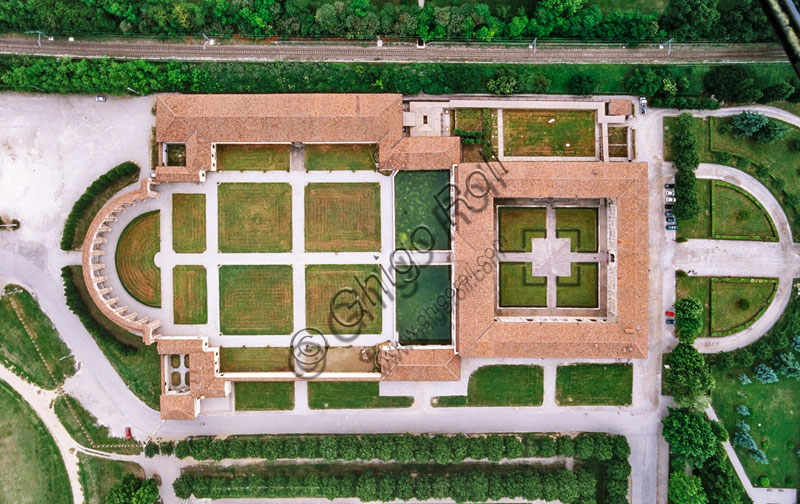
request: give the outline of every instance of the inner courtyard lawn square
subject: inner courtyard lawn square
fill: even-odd
[[[595,137],[595,110],[573,110],[503,109],[503,135],[505,156],[561,156],[592,157],[596,156]]]
[[[217,169],[221,171],[230,170],[246,171],[250,170],[261,171],[288,171],[290,167],[290,144],[217,144],[216,148],[217,164]]]
[[[560,307],[577,308],[592,308],[598,306],[598,273],[599,267],[598,263],[571,263],[571,273],[570,277],[557,277],[556,284],[556,305]]]
[[[589,253],[598,251],[598,208],[586,207],[582,208],[574,207],[558,207],[555,209],[556,221],[556,236],[559,238],[568,238],[571,240],[570,247],[570,252]]]
[[[499,236],[499,248],[501,252],[532,252],[531,240],[535,238],[546,238],[546,209],[542,207],[523,207],[501,206],[497,208]]]
[[[315,328],[324,334],[380,334],[382,329],[382,308],[381,271],[379,265],[308,265],[305,272],[306,290],[306,326]],[[363,291],[361,286],[367,286],[367,294]],[[360,297],[361,303],[356,305]]]
[[[376,170],[375,158],[377,154],[377,145],[373,144],[304,144],[305,160],[305,169],[309,171],[336,170]]]
[[[305,247],[308,252],[376,252],[381,250],[381,243],[380,183],[312,183],[305,186]]]
[[[422,345],[426,344],[445,345],[451,343],[451,304],[447,296],[451,283],[451,266],[432,265],[430,266],[418,266],[405,272],[398,271],[396,277],[396,328],[401,345]]]
[[[224,335],[289,335],[293,330],[292,294],[293,290],[292,277],[292,267],[283,265],[227,265],[219,267],[220,321],[220,330]]]
[[[522,263],[500,262],[499,267],[500,280],[499,297],[499,307],[547,307],[547,277],[531,275],[531,263]]]
[[[439,171],[399,171],[394,175],[395,215],[395,245],[396,249],[415,250],[446,250],[450,248],[450,227],[449,216],[444,213],[440,202],[449,200],[450,171],[441,170]]]
[[[288,252],[292,249],[291,186],[285,183],[219,183],[218,191],[219,251],[225,253],[255,253]]]

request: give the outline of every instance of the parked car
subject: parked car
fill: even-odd
[[[98,102],[104,102],[106,101],[106,97],[103,95],[96,95],[95,97],[95,101]]]
[[[675,222],[675,218],[673,217],[666,217],[666,222],[670,223],[674,223]]]
[[[665,185],[665,189],[674,189],[675,185],[674,183],[666,183]]]
[[[666,323],[669,325],[674,325],[675,323],[675,319],[666,319]]]
[[[665,210],[670,211],[673,209],[673,205],[671,204],[666,204],[665,206]]]
[[[675,192],[674,189],[666,189],[665,191],[665,195],[670,196],[675,196]]]
[[[126,427],[125,430],[125,436],[128,440],[132,439],[132,432],[130,427]]]
[[[673,224],[670,224],[666,225],[666,230],[677,230],[677,225]]]
[[[665,199],[665,201],[667,204],[671,204],[676,202],[676,199],[672,196],[666,196]],[[671,209],[671,206],[670,207]]]
[[[665,217],[673,217],[674,215],[673,211],[669,210],[668,210],[666,211],[665,212]]]
[[[675,313],[671,311],[667,311],[666,310],[665,315],[671,317],[675,317]]]
[[[647,98],[643,97],[639,97],[640,110],[642,114],[646,114],[647,108]]]

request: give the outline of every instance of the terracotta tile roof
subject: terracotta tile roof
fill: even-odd
[[[182,394],[162,394],[160,397],[160,404],[161,418],[165,420],[190,420],[196,418],[197,408],[197,401],[193,396]]]
[[[391,381],[456,381],[460,379],[460,357],[454,353],[454,349],[440,348],[414,348],[410,349],[386,349],[382,351],[380,356],[382,380]]]
[[[461,141],[459,137],[405,137],[392,149],[390,158],[386,163],[381,165],[381,168],[396,170],[437,170],[450,169],[452,165],[460,162],[461,156]]]
[[[159,355],[184,354],[190,354],[198,352],[203,352],[206,346],[203,338],[193,338],[166,336],[160,336],[157,341],[157,350]]]
[[[470,197],[456,205],[455,264],[454,278],[458,291],[456,307],[457,346],[459,354],[463,357],[645,358],[647,354],[648,319],[648,188],[646,163],[508,162],[501,165],[493,162],[490,170],[481,164],[462,164],[458,166],[455,179],[461,195],[466,197],[468,182],[472,195],[483,195],[486,182],[490,182],[489,192],[482,198]],[[509,321],[495,316],[497,274],[493,271],[479,278],[475,273],[477,257],[487,255],[492,258],[496,236],[493,215],[494,199],[499,197],[542,198],[615,198],[617,202],[617,319],[604,322],[541,322]],[[491,171],[499,175],[497,181]]]
[[[227,395],[226,390],[226,380],[217,376],[217,366],[218,356],[217,352],[209,351],[207,352],[192,353],[190,356],[190,392],[192,396],[200,398],[207,397],[224,397]]]
[[[633,113],[633,105],[630,100],[618,99],[612,99],[609,103],[608,107],[608,111],[609,115],[629,115]]]

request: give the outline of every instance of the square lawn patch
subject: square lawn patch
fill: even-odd
[[[291,185],[281,183],[222,183],[218,188],[219,250],[226,253],[283,252],[291,251],[292,243],[291,200]]]
[[[400,343],[404,345],[413,345],[432,344],[445,345],[451,343],[451,311],[450,298],[446,295],[450,292],[451,272],[450,266],[419,266],[405,273],[397,273],[396,326],[400,336]]]
[[[395,197],[395,246],[400,249],[411,250],[446,250],[450,248],[450,229],[449,214],[445,214],[439,203],[449,209],[450,171],[400,171],[394,177]]]
[[[546,209],[542,207],[497,207],[500,252],[532,252],[531,240],[535,238],[546,238]]]
[[[381,270],[378,265],[308,265],[306,269],[306,325],[317,329],[324,334],[380,334],[382,327],[381,309],[382,305]],[[369,292],[364,292],[361,286],[365,286]],[[361,299],[361,303],[357,304],[357,296]],[[352,292],[342,290],[352,288]],[[332,311],[331,303],[335,303]]]
[[[313,183],[305,186],[305,247],[308,252],[357,251],[380,251],[381,245],[380,185],[376,183]]]
[[[561,156],[592,157],[596,156],[595,141],[595,110],[514,110],[508,109],[503,111],[504,155],[509,156]]]
[[[246,171],[252,170],[259,171],[288,171],[290,167],[290,146],[286,144],[217,144],[216,150],[217,162],[217,169],[221,171],[231,170]]]
[[[234,390],[235,396],[235,410],[241,411],[284,410],[289,410],[294,408],[294,382],[283,382],[271,381],[267,382],[259,381],[253,381],[251,382],[236,382]]]
[[[401,408],[410,407],[413,403],[413,397],[397,396],[379,396],[379,382],[334,382],[312,381],[308,383],[308,400],[310,409],[351,409],[374,408]]]
[[[204,266],[178,265],[173,270],[173,311],[175,324],[207,324],[207,287],[206,270]]]
[[[499,307],[547,307],[547,277],[533,277],[530,272],[530,263],[519,263],[501,262],[499,266]]]
[[[556,384],[556,400],[559,405],[630,405],[632,398],[633,369],[631,365],[615,364],[578,364],[557,367]]]
[[[556,306],[561,307],[569,307],[594,308],[598,307],[598,271],[599,267],[598,263],[571,263],[571,277],[557,277],[556,282]]]
[[[254,266],[227,265],[219,267],[220,303],[220,328],[222,333],[232,335],[239,334],[248,335],[259,334],[268,335],[272,334],[281,335],[290,334],[293,329],[292,290],[292,267],[281,265],[262,265]]]
[[[292,356],[290,347],[220,347],[220,372],[224,373],[229,372],[288,372],[292,370]]]
[[[570,252],[597,252],[598,248],[598,208],[573,207],[571,208],[556,208],[556,232],[557,238],[570,238]]]
[[[305,167],[306,171],[335,170],[375,170],[376,166],[373,158],[373,154],[377,155],[377,145],[373,144],[305,144]]]
[[[182,194],[174,193],[172,197],[172,220],[173,250],[178,253],[203,253],[206,249],[206,194]]]

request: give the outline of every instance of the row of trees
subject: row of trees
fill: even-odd
[[[197,460],[214,460],[246,458],[256,458],[269,460],[284,459],[321,459],[325,460],[366,461],[378,460],[404,463],[412,461],[444,463],[457,463],[467,459],[496,461],[529,457],[548,457],[557,456],[606,461],[616,458],[626,460],[629,454],[628,441],[622,436],[613,436],[600,433],[585,433],[573,438],[566,435],[554,437],[544,435],[524,434],[520,436],[494,434],[486,436],[407,434],[290,436],[274,436],[244,440],[237,437],[218,439],[203,437],[181,440],[173,449],[178,458],[192,457]],[[172,443],[161,443],[161,452],[167,444],[172,453]],[[155,444],[151,450],[153,456],[157,451]]]
[[[125,473],[122,478],[109,489],[105,499],[105,504],[150,504],[155,503],[159,496],[156,480],[152,478],[144,479],[138,477],[131,473]]]
[[[675,178],[675,196],[674,213],[677,220],[686,220],[694,218],[701,211],[695,191],[696,180],[695,171],[699,164],[699,157],[697,144],[698,140],[694,132],[694,119],[688,112],[679,116],[674,124],[671,145],[673,164],[677,171]]]
[[[476,39],[480,40],[558,37],[638,41],[670,36],[683,39],[712,38],[750,42],[773,38],[768,24],[757,0],[728,0],[720,10],[716,0],[670,0],[665,13],[615,10],[603,14],[597,5],[587,5],[587,0],[543,0],[514,11],[506,4],[468,3],[452,5],[396,5],[390,1],[373,6],[369,0],[339,0],[319,3],[308,0],[253,0],[246,2],[231,0],[179,0],[168,2],[153,0],[35,0],[7,0],[0,4],[0,31],[42,30],[59,34],[120,34],[176,35],[209,33],[214,36],[285,37],[372,39],[378,35],[430,39]]]

